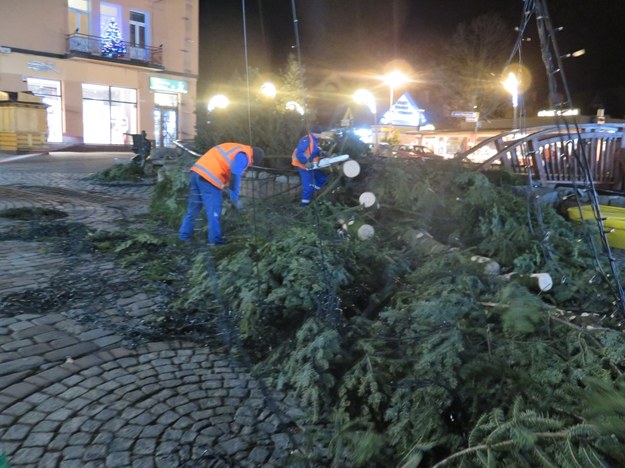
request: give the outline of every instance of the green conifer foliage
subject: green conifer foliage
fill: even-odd
[[[215,254],[215,275],[206,267],[210,257],[198,254],[178,303],[180,314],[192,309],[208,320],[226,311],[248,352],[267,381],[300,396],[312,422],[335,425],[329,452],[335,466],[623,466],[625,416],[622,379],[625,362],[625,339],[613,317],[615,307],[611,279],[596,270],[606,263],[587,246],[578,225],[569,223],[552,208],[524,195],[520,196],[501,177],[494,183],[486,175],[470,172],[458,164],[442,162],[362,161],[362,177],[347,182],[332,172],[328,189],[306,212],[275,199],[261,201],[230,225],[234,241]],[[554,280],[553,290],[538,292],[504,274],[548,272]],[[371,223],[377,231],[373,239],[364,241],[343,227],[338,220]],[[500,274],[491,274],[470,258],[475,255],[488,257],[500,264]],[[358,205],[358,196],[366,190],[376,193],[377,205],[366,210]]]

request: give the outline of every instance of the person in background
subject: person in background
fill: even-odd
[[[179,230],[179,239],[183,241],[189,241],[192,235],[195,221],[203,206],[207,217],[208,225],[208,244],[218,245],[225,243],[221,233],[220,218],[222,207],[222,191],[230,185],[229,196],[235,207],[240,208],[239,195],[242,174],[251,164],[258,165],[264,156],[264,151],[260,148],[238,143],[228,142],[215,146],[202,155],[190,169],[190,191],[187,208]]]
[[[302,137],[292,154],[292,165],[298,168],[302,186],[302,190],[300,206],[308,206],[312,199],[314,192],[322,188],[326,181],[326,176],[322,170],[314,167],[319,160],[321,151],[318,144],[319,134],[311,131]]]

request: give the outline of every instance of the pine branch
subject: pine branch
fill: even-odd
[[[435,464],[433,468],[443,467],[455,459],[484,450],[491,450],[513,445],[516,443],[512,440],[506,440],[493,444],[483,444],[476,446],[467,448],[455,453]],[[567,431],[547,432],[536,433],[537,438],[550,439],[565,439],[569,437],[570,433],[567,429]]]

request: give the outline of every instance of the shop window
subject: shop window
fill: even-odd
[[[137,93],[135,89],[124,88],[90,84],[83,84],[83,134],[84,142],[88,144],[125,144],[128,133],[137,133]]]
[[[47,105],[48,142],[63,142],[63,121],[62,106],[61,85],[61,81],[35,78],[28,77],[27,82],[28,90],[34,94],[43,98],[43,102]]]

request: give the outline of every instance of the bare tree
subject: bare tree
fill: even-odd
[[[469,23],[460,24],[444,50],[438,70],[441,86],[438,93],[448,112],[454,109],[480,111],[481,118],[500,117],[506,107],[508,96],[503,89],[501,83],[501,75],[511,51],[515,32],[497,14],[486,14],[478,17]]]

